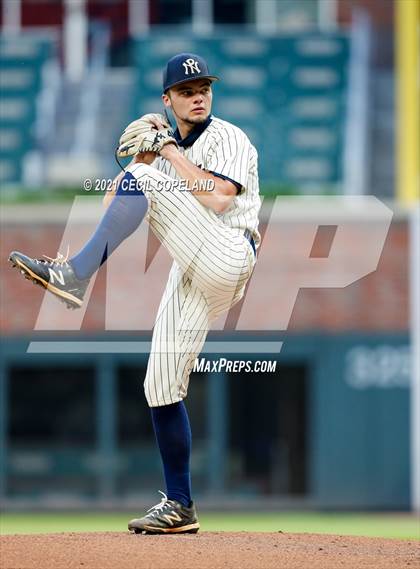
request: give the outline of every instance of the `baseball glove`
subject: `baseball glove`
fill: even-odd
[[[154,152],[159,153],[163,147],[168,144],[177,144],[170,126],[164,116],[156,113],[151,113],[145,115],[129,124],[121,135],[118,146],[117,153],[118,157],[125,157],[132,156],[141,152]]]

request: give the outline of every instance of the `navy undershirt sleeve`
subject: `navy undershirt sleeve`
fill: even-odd
[[[237,191],[237,195],[241,193],[242,189],[242,185],[237,182],[226,176],[213,171],[209,171],[209,173],[213,174],[213,175],[222,179],[230,182],[236,187]]]

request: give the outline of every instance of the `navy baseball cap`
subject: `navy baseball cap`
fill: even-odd
[[[219,80],[219,78],[209,73],[208,66],[205,60],[201,57],[195,54],[189,53],[180,53],[171,58],[168,62],[163,74],[163,91],[164,93],[170,88],[188,81],[205,78],[211,81]]]

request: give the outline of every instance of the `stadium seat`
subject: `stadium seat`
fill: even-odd
[[[52,47],[50,41],[36,37],[16,37],[0,35],[0,72],[1,80],[0,103],[1,140],[0,149],[0,183],[16,183],[20,181],[22,169],[22,162],[26,153],[31,151],[34,145],[33,132],[33,127],[36,117],[36,100],[41,88],[41,82],[42,67],[51,52]]]

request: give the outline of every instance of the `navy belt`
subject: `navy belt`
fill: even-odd
[[[256,256],[256,248],[254,239],[253,239],[251,231],[248,229],[246,229],[244,233],[244,236],[250,243],[254,253],[254,256]]]

